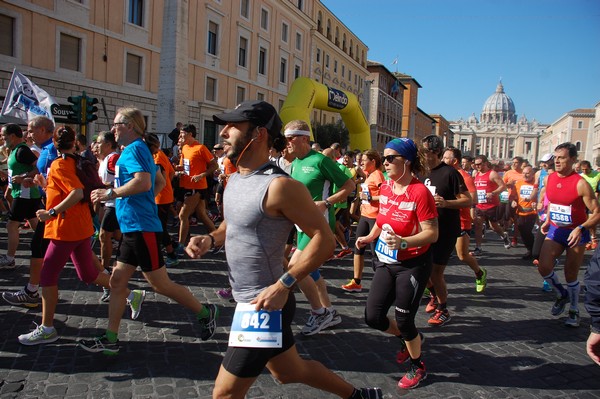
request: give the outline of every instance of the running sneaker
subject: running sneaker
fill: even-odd
[[[131,316],[132,320],[136,320],[140,314],[142,305],[145,299],[146,294],[146,290],[133,290],[134,298],[130,301],[128,301],[131,309]]]
[[[476,292],[480,293],[484,291],[487,285],[487,271],[484,267],[480,267],[482,274],[481,278],[476,278]]]
[[[209,316],[204,318],[199,319],[200,329],[200,337],[203,342],[209,339],[214,335],[217,325],[216,321],[219,315],[219,311],[216,305],[212,304],[205,304],[204,306],[209,310]]]
[[[432,317],[428,320],[428,324],[434,326],[442,326],[444,325],[451,320],[451,317],[449,313],[448,309],[440,310],[441,309],[436,309],[436,310]]]
[[[423,293],[423,297],[428,298],[431,296],[430,290],[427,288],[425,288]]]
[[[420,368],[412,364],[410,369],[403,377],[399,382],[398,386],[403,389],[409,389],[416,388],[422,380],[426,379],[427,375],[424,363],[422,361]]]
[[[557,316],[561,314],[562,314],[565,309],[565,307],[570,301],[570,300],[568,295],[564,296],[558,297],[557,298],[551,309],[551,313],[553,316]]]
[[[310,311],[309,319],[305,325],[302,330],[302,334],[309,336],[316,334],[328,326],[331,322],[333,318],[333,313],[325,309],[324,313],[320,314]]]
[[[425,308],[426,313],[430,313],[434,312],[437,308],[437,306],[436,297],[430,294],[430,299],[427,305],[426,306],[426,310]]]
[[[406,344],[403,338],[401,338],[401,348],[397,353],[396,357],[396,361],[398,364],[402,364],[407,361],[410,357],[409,353],[407,349]],[[425,341],[425,337],[420,331],[419,334],[421,338],[421,344],[422,346]]]
[[[323,328],[329,328],[337,325],[341,323],[342,321],[341,317],[337,311],[338,310],[333,309],[331,312],[332,316],[332,320]]]
[[[168,254],[165,258],[165,266],[168,267],[174,267],[178,265],[179,263],[179,261],[177,257],[170,257]]]
[[[565,321],[565,326],[570,327],[579,327],[580,323],[580,319],[579,312],[578,310],[569,310],[568,315]]]
[[[58,337],[56,329],[52,326],[50,332],[46,332],[43,325],[38,325],[33,331],[27,334],[23,334],[18,337],[19,342],[23,345],[29,346],[50,343],[57,341],[59,337]]]
[[[5,255],[0,255],[0,270],[11,270],[16,268],[15,259],[13,256],[12,258]]]
[[[534,259],[532,263],[533,263],[533,265],[537,266],[539,265],[539,261],[538,259]]]
[[[513,237],[511,241],[511,247],[517,247],[518,245],[517,238],[515,237]]]
[[[342,249],[336,256],[335,254],[335,258],[339,259],[344,258],[344,257],[353,253],[352,249],[348,248],[344,248],[346,249]]]
[[[369,387],[367,388],[360,388],[356,391],[358,395],[359,396],[352,396],[351,399],[383,399],[383,394],[381,389],[376,387]]]
[[[355,280],[353,279],[352,279],[346,284],[341,286],[341,287],[344,291],[351,292],[361,292],[362,290],[362,286],[361,284],[357,284]]]
[[[598,245],[598,242],[595,238],[592,242],[591,240],[591,249],[593,250],[597,249]]]
[[[82,339],[78,341],[78,346],[85,350],[89,352],[96,353],[102,353],[105,355],[117,355],[120,349],[119,341],[114,342],[110,342],[105,334],[101,336],[96,338],[85,340]]]
[[[223,299],[231,299],[232,297],[232,289],[233,288],[229,287],[216,291],[216,292],[219,297]]]
[[[502,238],[505,249],[510,249],[511,247],[511,243],[507,232],[504,232],[503,236]]]
[[[591,241],[589,242],[585,245],[585,249],[588,250],[592,250],[592,243]]]
[[[109,302],[110,298],[110,289],[108,288],[104,288],[103,286],[103,293],[100,299],[101,302]]]
[[[542,291],[547,292],[551,292],[553,290],[549,283],[548,282],[544,280],[543,282]]]
[[[482,249],[477,247],[472,251],[469,253],[473,256],[481,256],[483,253],[483,251],[481,250]]]
[[[185,254],[185,249],[183,245],[179,242],[174,246],[174,250],[177,255],[182,256]]]
[[[33,293],[29,293],[24,286],[21,290],[14,292],[3,292],[2,296],[4,300],[12,305],[17,306],[23,305],[23,306],[31,308],[36,307],[40,304],[41,300],[38,292]]]

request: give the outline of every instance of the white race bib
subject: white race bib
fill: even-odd
[[[563,227],[567,227],[572,225],[571,205],[560,205],[551,203],[549,206],[549,211],[550,219],[556,226]]]
[[[484,190],[478,189],[477,192],[478,203],[480,204],[487,203],[487,201],[486,190]]]
[[[183,159],[183,163],[184,173],[189,176],[190,174],[190,163],[189,159]]]
[[[520,197],[525,200],[530,200],[534,187],[533,185],[522,185],[519,192]]]
[[[398,250],[394,250],[390,249],[388,245],[384,242],[380,236],[377,241],[375,247],[375,252],[379,260],[383,263],[389,264],[393,264],[398,263],[397,254],[398,256]],[[386,232],[381,232],[383,236]]]
[[[247,303],[238,303],[236,307],[231,327],[229,338],[229,346],[236,347],[267,348],[282,348],[282,310],[268,311],[255,311],[255,305]]]

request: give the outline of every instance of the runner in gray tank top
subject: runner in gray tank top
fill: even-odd
[[[304,383],[321,390],[333,393],[342,398],[383,398],[380,388],[356,388],[318,362],[301,358],[297,352],[291,327],[296,305],[293,290],[294,286],[328,258],[335,246],[334,236],[303,184],[288,177],[277,167],[268,163],[270,147],[285,146],[285,139],[281,133],[282,123],[273,106],[263,101],[248,101],[240,104],[234,109],[212,117],[216,123],[224,126],[220,134],[225,143],[232,146],[227,156],[236,164],[238,172],[231,176],[224,194],[224,220],[217,230],[208,235],[192,237],[186,251],[192,258],[199,258],[213,247],[225,244],[230,281],[237,304],[229,338],[229,345],[215,382],[213,398],[243,398],[265,366],[280,383]],[[292,224],[297,224],[311,239],[296,263],[284,275],[283,270],[283,253],[286,240]]]

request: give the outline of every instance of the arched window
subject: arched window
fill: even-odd
[[[346,46],[346,35],[344,32],[342,42],[342,49],[345,53],[347,49]]]
[[[336,27],[335,30],[335,45],[339,47],[339,27]]]
[[[317,29],[321,34],[322,32],[322,15],[321,11],[318,12],[317,23]]]
[[[580,152],[582,147],[580,140],[579,142],[578,140],[575,144],[577,152]]]
[[[331,40],[331,22],[328,18],[327,22],[326,31],[326,37]]]

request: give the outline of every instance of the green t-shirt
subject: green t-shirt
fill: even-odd
[[[349,178],[338,166],[336,162],[325,156],[311,149],[303,159],[297,158],[293,161],[292,166],[291,177],[305,185],[308,189],[311,196],[314,201],[321,201],[327,198],[335,192],[334,186],[341,187]],[[298,249],[303,250],[310,240],[304,233],[298,232]],[[322,215],[327,218],[333,232],[335,228],[335,220],[333,206],[328,211],[327,215]]]
[[[580,174],[591,186],[594,192],[598,192],[600,187],[599,188],[600,182],[600,172],[595,171],[591,171],[590,175],[587,175],[583,173]]]

